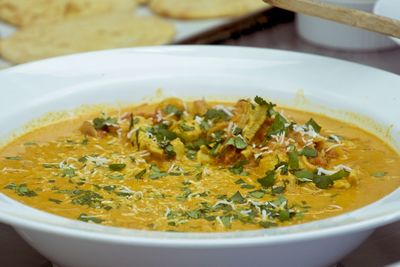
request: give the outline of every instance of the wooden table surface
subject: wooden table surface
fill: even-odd
[[[261,30],[224,41],[219,44],[242,46],[264,47],[318,54],[348,60],[383,69],[400,75],[400,49],[394,49],[382,51],[364,52],[354,52],[338,51],[317,47],[307,43],[299,38],[296,34],[295,30],[294,23],[285,23],[272,28]],[[400,266],[400,222],[379,229],[363,244],[339,263],[338,266],[345,267],[378,267],[390,265]],[[50,263],[43,257],[35,251],[18,236],[12,228],[5,225],[0,225],[0,267],[51,267]]]

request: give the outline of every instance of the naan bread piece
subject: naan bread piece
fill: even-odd
[[[151,9],[158,14],[169,17],[181,19],[201,19],[223,17],[231,17],[243,15],[269,6],[261,0],[151,0],[150,5]]]
[[[0,41],[0,54],[7,60],[14,63],[22,63],[50,57],[88,51],[136,46],[157,45],[168,43],[172,41],[175,34],[174,26],[170,23],[164,20],[153,17],[135,17],[129,14],[123,13],[114,13],[112,14],[91,16],[72,19],[57,23],[45,25],[40,25],[24,28],[8,38]]]
[[[0,0],[0,19],[11,24],[22,27],[39,24],[46,24],[70,18],[88,15],[106,13],[116,11],[133,11],[137,4],[137,0]]]

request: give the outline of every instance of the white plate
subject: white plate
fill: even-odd
[[[317,56],[273,50],[208,46],[169,46],[105,51],[62,57],[19,66],[0,71],[0,82],[2,90],[0,101],[0,139],[4,139],[27,122],[50,111],[70,110],[83,104],[131,102],[139,101],[155,92],[156,88],[163,88],[165,95],[233,99],[245,96],[261,95],[281,104],[313,109],[361,125],[369,125],[369,130],[382,135],[391,127],[391,143],[400,152],[400,123],[398,119],[400,102],[400,77],[390,73],[351,63]],[[88,224],[59,217],[24,206],[0,194],[0,220],[13,226],[31,245],[48,258],[62,267],[150,266],[238,266],[329,266],[360,244],[376,228],[400,219],[400,191],[398,190],[385,198],[362,209],[333,218],[295,226],[255,231],[211,234],[149,232]],[[373,119],[380,123],[372,125],[363,117],[357,117],[346,111],[352,111]]]
[[[396,0],[378,0],[376,3],[374,10],[374,13],[379,15],[384,16],[395,19],[400,21],[400,1]],[[400,38],[392,38],[396,43],[400,45]]]

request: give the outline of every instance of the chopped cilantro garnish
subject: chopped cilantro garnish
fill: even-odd
[[[126,166],[126,164],[122,163],[118,163],[114,164],[110,164],[109,166],[109,169],[112,171],[119,171],[123,170]]]
[[[267,137],[270,138],[274,135],[276,135],[286,132],[286,126],[287,121],[280,113],[276,113],[274,120],[272,124],[269,128],[267,132]]]
[[[216,109],[208,109],[205,115],[205,119],[208,120],[221,121],[225,121],[229,119],[229,115],[227,115],[224,111]]]
[[[245,183],[246,182],[242,179],[237,179],[239,180],[235,181],[235,184],[239,184],[240,185]]]
[[[274,185],[275,181],[275,171],[271,170],[269,171],[267,171],[265,176],[264,177],[257,180],[264,188],[272,187]]]
[[[261,106],[266,105],[268,105],[268,102],[261,97],[257,96],[254,98],[254,102]]]
[[[279,220],[282,221],[286,221],[290,219],[291,215],[289,211],[290,210],[283,209],[285,210],[280,210],[279,215]]]
[[[260,190],[254,190],[256,191],[252,191],[248,193],[248,197],[251,197],[259,199],[263,197],[264,197],[265,193],[264,191]]]
[[[240,136],[234,136],[229,139],[226,144],[228,145],[232,145],[236,148],[241,150],[246,148],[247,146],[247,144],[244,139]]]
[[[271,191],[272,195],[277,195],[281,194],[285,191],[286,187],[287,186],[274,186]]]
[[[280,174],[283,175],[287,175],[289,171],[289,167],[287,162],[280,162],[274,166],[274,169],[275,171],[280,170]]]
[[[216,143],[218,144],[214,144],[214,145],[210,151],[209,152],[210,155],[212,156],[216,156],[219,152],[222,145],[220,144],[222,143]]]
[[[269,102],[258,96],[257,95],[254,99],[255,103],[256,103],[261,106],[267,106],[267,115],[270,117],[276,113],[274,109],[274,108],[276,105],[270,102]]]
[[[33,141],[28,141],[24,143],[24,146],[32,146],[37,145],[37,143]]]
[[[189,196],[190,195],[192,194],[192,190],[191,189],[187,187],[184,187],[180,190],[182,190],[182,194],[176,197],[176,200],[181,201],[182,201],[186,200]]]
[[[298,154],[297,150],[292,150],[294,151],[290,151],[287,153],[289,161],[288,159],[288,163],[289,167],[291,170],[295,170],[299,169],[299,161]]]
[[[318,151],[314,148],[307,146],[305,147],[300,151],[300,155],[305,155],[303,156],[314,158],[318,156]]]
[[[298,181],[303,182],[312,182],[314,177],[314,174],[311,172],[307,170],[298,170],[300,171],[296,171],[294,174],[296,177]]]
[[[244,165],[248,164],[249,162],[246,160],[239,160],[231,167],[229,169],[230,172],[237,175],[246,176],[248,175],[248,172],[244,171]]]
[[[188,211],[187,214],[190,219],[198,219],[200,218],[202,214],[200,210],[196,210],[192,211]]]
[[[167,144],[169,145],[165,146],[164,151],[168,158],[172,158],[176,156],[176,153],[173,146],[171,144]]]
[[[9,157],[5,157],[5,159],[10,160],[18,161],[22,159],[20,156],[7,156]]]
[[[22,184],[18,185],[14,183],[12,183],[5,186],[6,189],[14,190],[19,196],[32,197],[37,196],[37,193],[34,191],[29,189],[26,184]]]
[[[51,198],[50,198],[47,200],[53,202],[57,204],[61,204],[62,202],[62,201],[57,199]]]
[[[77,219],[84,222],[91,222],[99,224],[103,222],[104,220],[100,218],[94,216],[90,216],[85,213],[81,213]]]
[[[104,198],[99,194],[95,192],[88,190],[74,190],[72,193],[73,197],[72,202],[72,204],[77,205],[86,205],[93,208],[101,208],[102,206],[101,202]]]
[[[190,143],[186,144],[186,148],[188,149],[195,150],[195,151],[199,150],[201,146],[206,145],[208,144],[207,140],[205,138],[201,137],[192,143]]]
[[[143,177],[147,170],[145,169],[141,170],[143,171],[138,172],[135,176],[136,179],[143,179]]]
[[[164,171],[161,171],[156,165],[152,164],[150,167],[150,169],[149,178],[154,180],[164,177],[168,175],[168,173]]]
[[[264,228],[268,228],[275,227],[278,225],[276,223],[268,221],[263,221],[259,223],[260,226]]]
[[[195,160],[197,156],[197,151],[195,150],[187,149],[186,151],[186,155],[188,159]]]
[[[169,115],[171,114],[176,116],[179,117],[183,114],[183,112],[175,106],[173,105],[167,105],[163,111],[167,114]]]
[[[344,137],[339,135],[335,135],[337,134],[333,135],[330,135],[327,140],[327,141],[335,143],[339,143],[337,142],[340,141],[344,140]]]
[[[376,172],[371,174],[373,177],[380,178],[385,176],[389,173],[387,172],[382,171],[380,172]]]
[[[238,191],[229,199],[235,203],[239,203],[241,204],[245,202],[245,198],[243,197],[239,191]]]
[[[195,130],[195,127],[187,125],[188,124],[183,123],[182,122],[179,126],[182,130],[186,132]]]
[[[241,188],[249,189],[253,189],[255,186],[247,184],[243,179],[240,179],[235,182],[236,184],[240,185]]]
[[[162,123],[157,125],[156,125],[153,127],[148,128],[147,131],[154,135],[156,138],[158,142],[162,142],[166,140],[172,141],[173,140],[176,138],[177,138],[177,134],[169,130],[167,125]]]
[[[316,133],[320,133],[320,132],[322,128],[320,125],[311,118],[306,124],[306,126],[311,126],[314,130]]]
[[[57,164],[45,163],[41,165],[45,168],[58,168],[59,166]]]
[[[227,215],[223,216],[221,216],[219,217],[221,221],[224,226],[224,227],[229,228],[231,227],[231,216]]]
[[[72,177],[76,176],[75,170],[74,168],[69,166],[70,167],[64,167],[61,172],[61,176],[64,177],[72,178]]]
[[[120,180],[124,179],[124,175],[122,175],[118,173],[115,173],[107,175],[108,178],[115,180]]]
[[[316,175],[313,177],[313,181],[316,186],[321,189],[326,189],[332,186],[333,185],[333,181],[329,176],[323,175]]]
[[[93,124],[96,130],[103,130],[107,128],[109,126],[113,126],[118,125],[118,119],[116,118],[106,117],[108,118],[96,118],[93,120]]]
[[[350,174],[351,173],[343,169],[329,176],[333,181],[341,179],[349,176]]]

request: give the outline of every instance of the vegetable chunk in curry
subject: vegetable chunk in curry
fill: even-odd
[[[319,115],[306,112],[280,108],[258,96],[253,99],[242,99],[235,103],[209,102],[202,100],[188,102],[175,98],[169,98],[157,103],[137,105],[107,114],[90,114],[39,128],[16,139],[0,150],[0,186],[5,194],[33,207],[59,215],[91,223],[139,229],[165,231],[200,232],[249,230],[296,224],[333,216],[367,205],[396,189],[400,183],[400,158],[398,154],[378,138],[354,126]]]

